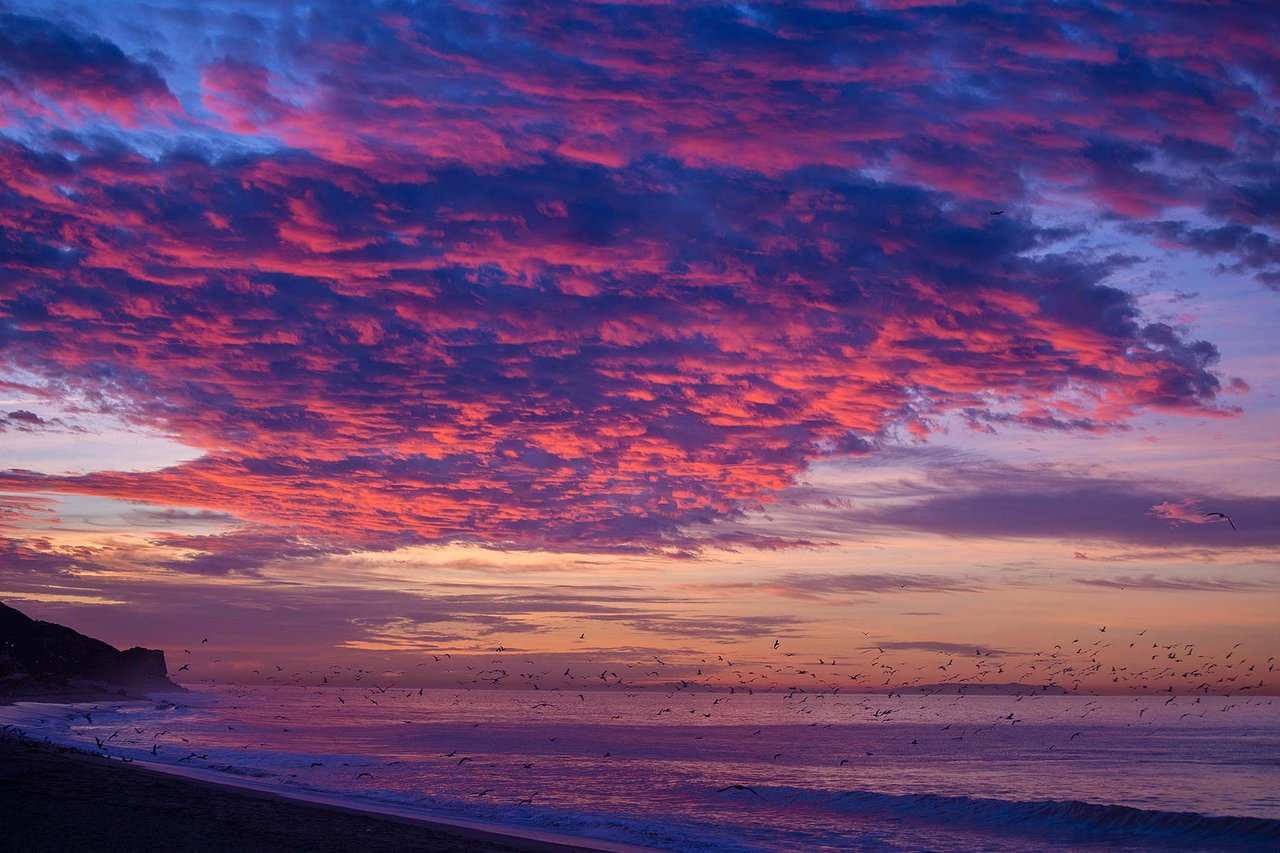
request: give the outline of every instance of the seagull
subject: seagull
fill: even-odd
[[[1220,512],[1209,512],[1204,514],[1204,517],[1209,518],[1217,518],[1226,520],[1234,531],[1236,529],[1231,519],[1227,514]]]
[[[1002,210],[990,211],[989,215],[994,216],[996,216],[1003,215],[1004,211],[1003,208]]]
[[[717,793],[721,793],[732,790],[746,791],[763,800],[764,798],[750,786],[741,784],[732,784],[717,790]]]

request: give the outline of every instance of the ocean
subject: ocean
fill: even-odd
[[[335,796],[353,804],[388,806],[429,817],[450,817],[604,839],[666,851],[1029,851],[1280,850],[1280,701],[1272,697],[877,695],[437,690],[223,686],[153,701],[59,705],[25,703],[0,709],[0,723],[18,725],[30,735],[123,757],[206,771],[293,791]]]

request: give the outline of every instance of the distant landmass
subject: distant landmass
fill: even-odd
[[[68,694],[110,693],[117,694],[150,690],[183,691],[181,687],[169,680],[163,651],[138,647],[122,650],[61,625],[32,619],[18,610],[0,603],[0,700]]]
[[[1071,691],[1056,685],[1013,683],[947,683],[939,684],[920,685],[896,690],[901,693],[925,693],[947,695],[965,694],[970,695],[1071,695]]]

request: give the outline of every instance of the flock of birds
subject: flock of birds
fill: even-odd
[[[1103,625],[1094,639],[1080,638],[1026,655],[976,648],[966,654],[938,653],[937,663],[923,665],[905,660],[902,652],[871,641],[839,658],[791,652],[782,638],[773,640],[766,653],[752,663],[735,662],[721,655],[669,662],[656,655],[626,663],[598,663],[584,651],[578,663],[551,669],[500,644],[483,660],[441,651],[407,671],[381,672],[342,666],[294,672],[276,664],[262,676],[267,690],[307,690],[313,710],[329,721],[370,708],[381,719],[430,709],[430,704],[414,706],[427,695],[425,685],[453,675],[454,704],[464,705],[469,690],[510,691],[521,712],[512,719],[558,720],[571,726],[603,690],[631,699],[665,697],[668,701],[624,703],[610,721],[653,726],[665,721],[689,723],[691,740],[701,741],[717,728],[758,744],[758,760],[785,764],[795,735],[768,731],[772,726],[736,731],[732,703],[756,694],[775,694],[782,714],[793,716],[787,728],[909,720],[912,737],[892,749],[938,748],[937,742],[920,747],[920,738],[955,741],[958,748],[1024,722],[1017,703],[1052,695],[1080,694],[1081,701],[1068,703],[1063,714],[1084,719],[1099,713],[1098,687],[1133,694],[1134,714],[1128,725],[1151,725],[1150,710],[1175,705],[1182,709],[1177,720],[1227,712],[1255,701],[1250,692],[1267,686],[1276,658],[1255,659],[1243,653],[1239,642],[1224,651],[1208,652],[1196,643],[1150,641],[1145,629],[1117,640],[1117,630]],[[93,735],[97,749],[107,755],[118,746],[180,763],[208,762],[212,744],[204,738],[198,745],[172,729],[146,726]],[[989,713],[990,719],[975,720],[954,709],[968,697],[993,693],[1007,697],[1009,704]],[[441,764],[459,773],[479,760],[456,749],[440,754]],[[1072,746],[1088,729],[1061,728],[1061,741],[1040,744],[1046,752]],[[838,769],[875,756],[869,748],[854,756],[830,756]],[[717,791],[761,797],[754,787],[736,781]],[[373,769],[354,768],[353,782],[380,783]],[[71,713],[68,725],[94,724],[92,709]],[[933,714],[938,734],[930,736],[918,725],[922,713]],[[269,721],[288,736],[294,723],[282,714]],[[1211,696],[1235,696],[1238,700],[1218,707],[1204,700]],[[413,688],[380,683],[384,678],[412,679]],[[1109,660],[1108,650],[1122,651],[1128,663]],[[541,790],[518,797],[521,804],[530,805]],[[249,721],[246,729],[261,732],[265,721]],[[474,797],[490,797],[494,787],[480,787]],[[306,771],[327,768],[324,761],[312,761]],[[612,748],[595,756],[597,760],[615,758]],[[177,671],[190,672],[191,650],[184,649],[189,659]],[[1157,703],[1142,700],[1155,692],[1165,697]],[[875,742],[884,745],[893,735],[888,730]],[[533,770],[534,761],[521,761],[522,770]],[[642,710],[652,716],[647,722],[635,716]],[[228,722],[226,739],[239,730]],[[1257,696],[1256,703],[1271,703],[1271,697]],[[413,670],[430,667],[430,677]]]
[[[1019,695],[1047,691],[1078,692],[1152,692],[1205,694],[1242,693],[1268,686],[1264,674],[1275,672],[1275,656],[1259,661],[1243,656],[1239,641],[1220,654],[1205,653],[1196,642],[1153,643],[1143,628],[1127,644],[1108,641],[1103,635],[1089,642],[1081,638],[1026,654],[974,647],[972,654],[936,651],[946,662],[923,665],[900,659],[902,650],[869,642],[839,659],[835,656],[792,662],[800,653],[782,650],[782,639],[774,639],[769,651],[775,656],[749,664],[735,663],[721,654],[670,664],[657,655],[626,663],[609,662],[595,672],[595,658],[581,654],[577,673],[571,663],[560,672],[530,659],[510,660],[521,653],[499,644],[492,653],[506,656],[479,661],[441,650],[407,671],[381,671],[335,665],[326,670],[302,670],[285,677],[285,668],[276,664],[273,671],[250,670],[269,685],[330,687],[345,683],[362,691],[354,698],[378,705],[378,696],[391,690],[372,681],[378,677],[410,678],[413,682],[470,689],[519,689],[554,692],[621,688],[669,691],[782,692],[790,698],[805,693],[875,692],[892,696],[906,691],[927,694],[955,691],[988,692],[995,688]],[[1105,650],[1122,646],[1129,664],[1104,659]],[[440,664],[424,675],[413,671]],[[190,671],[190,663],[185,661],[177,672]],[[1109,627],[1102,625],[1096,631],[1105,636]],[[338,693],[337,700],[344,705],[348,697]],[[1139,667],[1132,662],[1139,659],[1148,661]]]
[[[1027,654],[977,648],[970,653],[934,651],[939,662],[922,664],[870,640],[843,656],[813,656],[784,648],[783,638],[773,639],[766,654],[746,664],[718,654],[667,662],[657,655],[630,662],[599,663],[584,651],[560,672],[499,644],[488,655],[436,652],[407,671],[376,671],[347,666],[291,671],[275,663],[268,671],[252,670],[270,689],[309,689],[317,711],[332,703],[341,711],[355,711],[363,704],[401,708],[426,695],[426,687],[405,688],[376,682],[388,678],[456,688],[455,705],[471,690],[513,691],[526,714],[563,715],[572,722],[590,696],[604,690],[637,699],[642,692],[674,701],[653,713],[658,718],[696,714],[694,740],[703,741],[708,719],[733,715],[729,705],[740,697],[772,693],[800,721],[825,704],[823,720],[806,724],[831,728],[830,709],[847,709],[848,722],[885,722],[930,709],[928,696],[950,697],[931,708],[948,740],[960,741],[1024,722],[1017,710],[1007,709],[980,723],[961,724],[947,715],[966,696],[1000,694],[1015,703],[1050,695],[1129,693],[1137,707],[1130,726],[1151,723],[1143,719],[1153,706],[1143,695],[1164,694],[1162,707],[1180,703],[1186,709],[1176,718],[1205,717],[1212,705],[1201,703],[1208,696],[1240,696],[1267,687],[1276,659],[1256,660],[1241,652],[1242,642],[1212,654],[1195,642],[1152,642],[1144,628],[1121,641],[1103,624],[1093,639],[1078,638]],[[117,746],[142,747],[154,757],[177,747],[176,763],[209,762],[209,753],[190,748],[190,739],[170,729],[143,727],[92,735],[97,751],[109,755]],[[742,736],[761,739],[760,759],[776,762],[786,754],[770,750],[763,726]],[[477,760],[454,749],[439,756],[457,770]],[[753,785],[732,783],[715,790],[764,799]],[[1082,720],[1101,710],[1098,699],[1070,707]],[[68,715],[68,727],[82,720],[93,727],[96,707]],[[1086,730],[1073,730],[1063,743],[1044,743],[1047,752],[1075,742]],[[378,782],[374,772],[359,769],[352,781]],[[701,705],[679,708],[681,696],[705,698]],[[1255,701],[1250,698],[1214,709],[1222,714]],[[183,649],[186,658],[176,672],[191,672],[192,649]],[[1204,516],[1236,527],[1226,513],[1212,512]],[[283,735],[291,732],[286,715],[275,715]],[[520,805],[531,805],[541,790],[517,798]],[[833,757],[837,768],[852,764],[853,758]],[[475,797],[489,797],[492,787],[472,792]],[[1108,659],[1108,650],[1120,651],[1122,660]],[[308,770],[325,768],[325,762],[311,761]],[[522,770],[533,770],[533,761],[520,761]],[[598,758],[614,758],[613,751],[604,751]],[[577,633],[577,642],[587,641],[584,631]],[[903,746],[919,746],[918,736]],[[860,759],[876,755],[866,749]],[[181,707],[166,701],[161,707]]]

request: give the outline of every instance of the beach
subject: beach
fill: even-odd
[[[135,853],[140,850],[182,850],[191,853],[293,851],[419,851],[457,853],[592,853],[609,848],[588,844],[566,844],[507,835],[497,831],[448,826],[420,819],[366,813],[355,809],[301,801],[286,796],[174,776],[134,764],[16,737],[0,737],[0,800],[5,806],[0,826],[0,849],[31,852],[96,850],[102,853]]]
[[[369,702],[363,688],[222,685],[173,696],[68,704],[24,701],[0,708],[0,724],[79,753],[0,753],[0,800],[22,819],[0,830],[0,849],[204,849],[349,849],[371,837],[396,850],[698,850],[707,853],[838,853],[928,849],[943,853],[1061,851],[1275,850],[1280,836],[1280,811],[1272,762],[1280,732],[1273,700],[1222,697],[954,696],[848,696],[799,702],[785,694],[742,695],[584,692],[580,698],[541,691],[385,691]]]

